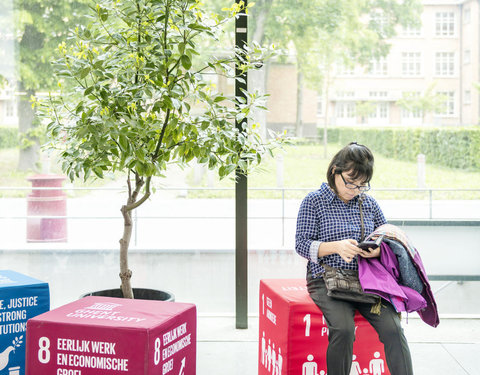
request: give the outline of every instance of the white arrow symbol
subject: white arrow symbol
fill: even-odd
[[[181,367],[178,375],[182,375],[184,374],[183,370],[184,372],[185,366],[185,362],[186,358],[184,357],[181,362]]]

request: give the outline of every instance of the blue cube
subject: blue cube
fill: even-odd
[[[25,346],[26,338],[25,336],[27,320],[50,310],[50,302],[49,287],[47,283],[13,271],[7,270],[0,270],[0,374],[5,375],[25,375]]]

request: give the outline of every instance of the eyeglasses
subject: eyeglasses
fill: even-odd
[[[347,182],[343,176],[344,175],[340,173],[340,175],[344,183],[346,188],[354,190],[354,189],[358,189],[360,192],[364,192],[370,190],[370,183],[367,183],[367,185],[357,185],[350,183]]]

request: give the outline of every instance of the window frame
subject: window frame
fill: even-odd
[[[435,37],[446,38],[456,37],[456,15],[454,11],[436,11],[435,14],[435,34],[434,32]]]
[[[405,77],[417,77],[422,76],[423,72],[423,66],[422,62],[423,58],[422,52],[414,51],[409,51],[405,52],[401,52],[401,75]]]
[[[434,68],[435,76],[442,77],[452,77],[456,76],[456,66],[455,61],[456,59],[455,52],[449,51],[436,51],[435,54]]]

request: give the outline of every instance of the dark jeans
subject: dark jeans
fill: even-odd
[[[323,278],[314,279],[308,272],[307,277],[307,286],[309,294],[317,306],[321,309],[329,329],[329,344],[327,350],[327,374],[332,375],[348,375],[352,364],[353,344],[355,337],[354,315],[356,309],[372,325],[379,335],[380,340],[384,345],[387,364],[391,375],[412,375],[413,371],[409,348],[400,323],[400,318],[391,304],[382,300],[382,307],[380,316],[370,312],[372,304],[366,303],[358,303],[335,299],[328,296]]]

